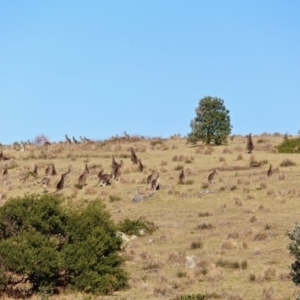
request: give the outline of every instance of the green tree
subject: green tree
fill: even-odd
[[[39,195],[33,194],[11,199],[0,208],[0,291],[16,297],[27,297],[41,290],[51,293],[59,288],[69,287],[75,290],[96,294],[110,294],[117,290],[127,287],[128,275],[122,268],[124,260],[119,254],[122,246],[122,239],[117,236],[117,228],[106,211],[104,206],[99,200],[92,202],[85,202],[79,207],[72,206],[68,208],[63,202],[63,198],[53,195]],[[20,283],[24,285],[20,290]]]
[[[228,136],[231,132],[232,127],[230,121],[229,110],[227,110],[222,99],[214,97],[207,96],[199,100],[199,106],[195,109],[196,113],[196,117],[192,120],[190,124],[192,132],[188,134],[187,140],[193,144],[195,144],[199,141],[202,141],[209,145],[212,142],[217,145],[220,145],[225,142]]]
[[[291,255],[295,257],[295,262],[291,265],[290,269],[290,273],[293,281],[297,286],[300,286],[300,224],[296,224],[295,227],[287,232],[287,236],[289,237],[291,241],[288,247]],[[298,296],[300,299],[300,294]]]

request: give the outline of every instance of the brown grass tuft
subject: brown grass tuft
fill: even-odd
[[[237,244],[236,242],[231,240],[231,239],[224,241],[222,245],[221,246],[222,250],[223,249],[229,250],[237,248]]]

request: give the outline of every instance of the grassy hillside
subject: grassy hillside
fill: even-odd
[[[158,228],[152,235],[147,235],[133,239],[125,244],[124,254],[127,258],[126,268],[130,274],[130,289],[115,294],[112,299],[170,299],[179,295],[197,293],[214,293],[222,299],[288,299],[294,297],[298,291],[289,276],[289,266],[293,260],[289,255],[287,247],[289,240],[285,234],[296,222],[300,222],[300,189],[298,185],[300,170],[300,156],[296,154],[278,154],[275,147],[283,141],[282,135],[265,135],[253,136],[254,148],[253,154],[246,154],[246,137],[237,135],[227,145],[215,147],[200,145],[194,147],[186,143],[185,139],[175,136],[166,140],[158,139],[144,139],[132,141],[128,139],[113,139],[104,143],[76,144],[69,145],[62,143],[53,144],[49,147],[28,145],[25,152],[14,151],[13,146],[2,147],[3,153],[12,159],[0,162],[1,171],[8,165],[8,174],[6,178],[1,176],[0,200],[2,205],[11,197],[31,193],[42,193],[43,189],[31,174],[36,163],[38,167],[38,181],[44,177],[47,164],[54,163],[58,174],[52,177],[48,191],[53,193],[61,174],[67,171],[70,164],[71,170],[62,193],[69,201],[76,203],[86,199],[103,201],[115,221],[144,217],[155,224]],[[105,173],[109,173],[113,155],[118,163],[122,158],[124,165],[121,182],[114,181],[111,186],[95,187],[98,180],[97,175],[102,167]],[[160,173],[160,189],[152,193],[146,183],[147,177],[153,169]],[[130,147],[134,148],[145,167],[143,173],[137,172],[137,167],[130,162]],[[76,187],[80,174],[84,171],[85,163],[89,166],[90,172],[87,179],[87,185],[80,189]],[[67,293],[52,298],[59,299],[87,299],[85,295]],[[182,167],[186,174],[186,184],[178,184],[178,177]],[[143,202],[135,203],[131,199],[137,192],[145,196]],[[207,176],[216,168],[217,174],[212,184],[208,185]],[[287,159],[296,164],[281,168],[280,164]],[[267,178],[267,172],[270,162],[273,166],[274,173]],[[262,162],[260,167],[249,166],[251,161]],[[97,299],[110,299],[113,297],[100,297]]]

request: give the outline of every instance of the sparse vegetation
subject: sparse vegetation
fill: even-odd
[[[105,204],[115,223],[115,229],[124,241],[118,254],[128,261],[123,267],[130,276],[128,290],[119,290],[115,297],[120,300],[161,299],[168,299],[183,295],[213,293],[218,286],[219,299],[264,299],[270,295],[271,299],[292,299],[296,288],[286,266],[293,263],[293,257],[288,255],[282,233],[288,229],[296,216],[300,193],[297,189],[300,157],[296,154],[283,154],[269,150],[282,142],[282,136],[267,135],[253,136],[255,147],[252,155],[247,154],[245,136],[235,135],[234,140],[223,146],[216,147],[199,143],[196,148],[188,143],[184,137],[178,137],[151,144],[156,138],[131,137],[117,136],[102,142],[94,140],[90,143],[82,143],[78,145],[52,142],[50,146],[26,145],[26,152],[15,152],[12,145],[4,145],[2,149],[5,155],[12,159],[5,161],[1,161],[0,170],[8,166],[8,176],[0,178],[1,189],[0,194],[1,207],[12,197],[21,196],[29,192],[43,193],[44,189],[38,183],[45,176],[44,172],[47,165],[55,163],[57,175],[49,176],[51,180],[48,189],[48,195],[52,196],[61,174],[67,171],[71,163],[72,169],[65,182],[65,188],[60,192],[65,198],[62,208],[73,211],[79,211],[90,203],[99,202]],[[92,294],[77,292],[71,287],[59,289],[64,291],[63,295],[52,295],[47,286],[43,285],[33,298],[71,300],[75,298],[94,299]],[[113,179],[108,186],[96,185],[99,171],[103,169],[103,174],[111,174],[112,155],[118,164],[122,158],[124,165],[124,172],[120,182]],[[130,150],[131,146],[146,165],[144,172],[139,173],[130,161]],[[85,186],[81,189],[75,188],[84,162],[87,162],[90,170]],[[153,172],[158,172],[160,176],[160,190],[151,191],[145,180]],[[156,230],[150,235],[134,223],[141,217],[142,220],[153,225]],[[180,170],[174,170],[177,165],[183,166],[185,174],[184,184],[178,184]],[[215,167],[220,172],[212,183],[208,184],[208,176]],[[285,158],[295,162],[296,166],[284,168],[279,165]],[[239,268],[216,266],[216,262],[221,259],[235,267],[240,264]],[[36,163],[39,167],[39,172],[35,179],[30,173]],[[269,162],[274,166],[274,176],[267,177]],[[131,221],[127,230],[118,226],[127,219]],[[257,162],[261,166],[256,168],[249,165],[250,160]],[[187,256],[194,260],[191,265],[187,265]],[[273,287],[276,293],[269,293],[268,287]],[[245,288],[251,288],[251,293],[245,293]],[[248,267],[240,265],[243,261],[247,262]],[[268,142],[257,143],[260,138]],[[140,201],[133,201],[135,194]],[[103,238],[96,237],[95,242]],[[268,286],[262,287],[262,282]]]
[[[294,166],[297,164],[289,159],[284,159],[286,160],[283,160],[280,164],[281,167],[285,167]]]
[[[277,146],[277,149],[279,153],[300,153],[300,138],[295,138],[289,139],[288,134],[285,134],[284,136],[284,140],[281,144]]]
[[[125,220],[119,222],[117,226],[118,230],[126,234],[131,235],[141,236],[144,233],[152,234],[157,228],[153,222],[148,221],[144,218],[140,218],[136,220],[131,220],[126,218]]]

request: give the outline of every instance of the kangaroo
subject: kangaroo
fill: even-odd
[[[77,139],[73,136],[72,138],[74,143],[77,144],[79,143]]]
[[[150,174],[147,178],[146,182],[148,183],[146,184],[149,184],[156,178],[157,174],[154,170],[152,173],[153,174]]]
[[[50,178],[44,177],[40,182],[36,181],[38,183],[36,184],[41,184],[41,182],[44,190],[44,192],[47,192],[47,187],[49,186],[50,182]]]
[[[100,185],[105,186],[110,185],[112,181],[112,172],[109,176],[109,174],[103,174],[103,168],[98,174],[99,181],[98,182],[96,185],[97,187],[100,182],[103,183]]]
[[[152,191],[157,190],[161,189],[160,188],[159,179],[159,173],[157,173],[157,175],[155,179],[153,181],[152,179],[151,185],[151,189]]]
[[[92,141],[84,136],[84,139],[86,143],[90,143]]]
[[[34,171],[33,172],[34,176],[37,176],[38,174],[38,166],[36,163],[34,166]]]
[[[70,172],[71,172],[71,169],[70,166],[67,172],[62,174],[61,177],[60,181],[57,183],[56,187],[56,191],[53,193],[56,193],[60,191],[64,188],[64,184],[65,180]]]
[[[87,164],[85,164],[85,169],[83,173],[79,176],[78,180],[78,184],[83,186],[86,185],[86,180],[89,173],[89,170]]]
[[[68,134],[65,135],[67,145],[68,144],[72,144],[72,143],[71,139],[66,135]]]
[[[246,149],[247,149],[249,154],[251,154],[254,148],[254,147],[252,139],[251,133],[247,136],[247,140]]]
[[[273,173],[272,163],[271,165],[270,163],[270,166],[267,172],[267,176],[270,177]]]
[[[118,163],[116,161],[114,157],[112,157],[112,163],[111,166],[112,172],[113,174],[115,170],[118,166]]]
[[[4,177],[8,175],[8,166],[5,166],[5,168],[2,174],[3,174]]]
[[[52,172],[49,174],[53,176],[57,175],[56,168],[55,170],[55,165],[54,164],[50,165],[52,166]]]
[[[214,169],[212,173],[210,173],[208,177],[208,181],[210,184],[213,183],[213,180],[216,174],[216,169]]]
[[[178,179],[179,183],[182,183],[180,184],[184,183],[185,179],[185,174],[184,169],[182,169],[179,175]]]
[[[115,180],[116,180],[120,181],[123,169],[123,162],[122,159],[114,171],[113,175]]]
[[[138,159],[136,154],[135,153],[134,149],[131,147],[131,157],[132,165],[137,164],[138,164]]]
[[[52,165],[48,165],[45,170],[45,175],[47,176],[51,175],[52,169]]]
[[[138,170],[139,172],[143,172],[144,167],[140,159],[138,159]]]

